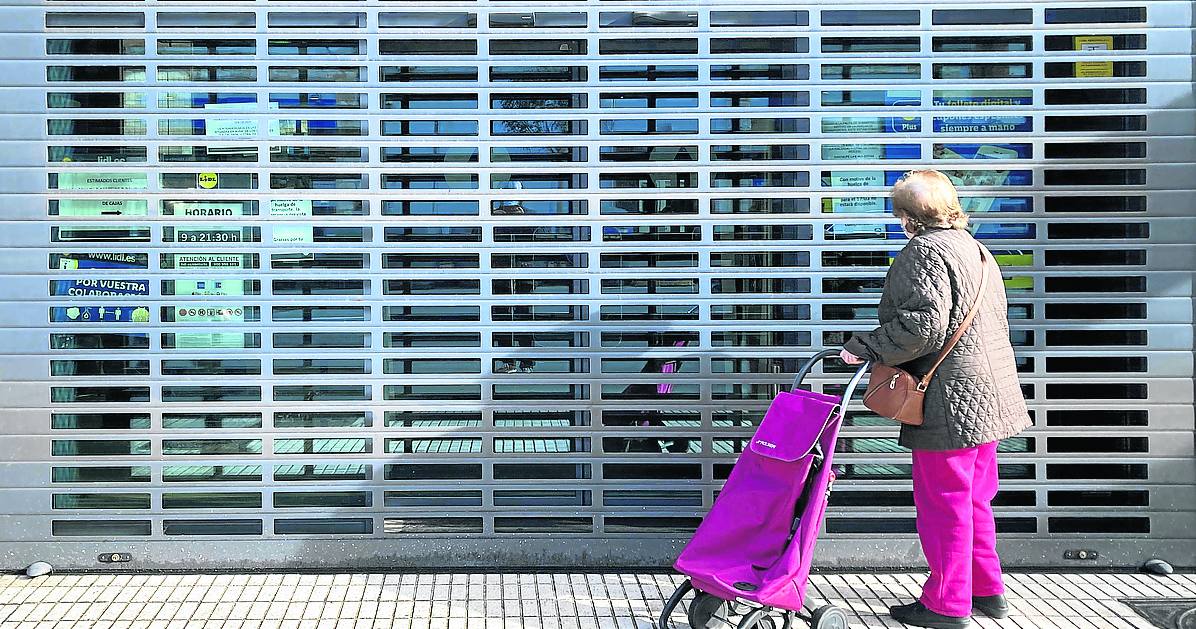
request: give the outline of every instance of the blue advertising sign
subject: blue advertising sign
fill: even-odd
[[[886,90],[884,93],[884,104],[888,106],[919,106],[921,103],[921,92],[918,90]]]
[[[936,143],[933,147],[933,159],[992,159],[1003,160],[1030,159],[1032,155],[1032,145],[1028,143]]]
[[[822,92],[821,101],[824,106],[862,106],[866,107],[889,106],[911,106],[915,107],[921,105],[921,90],[874,90],[862,89],[860,90],[826,90]]]
[[[993,223],[985,222],[977,225],[974,233],[975,237],[988,240],[1003,239],[1032,239],[1036,237],[1036,225],[1032,223]]]
[[[51,308],[51,321],[57,323],[67,322],[74,323],[122,322],[126,323],[137,322],[150,322],[150,312],[147,306],[109,306],[57,306]]]
[[[921,117],[887,117],[883,119],[884,126],[882,130],[886,133],[914,133],[922,131]]]
[[[821,121],[821,128],[823,133],[861,134],[868,133],[886,133],[895,134],[920,132],[922,128],[921,117],[917,116],[903,117],[864,117],[852,116],[850,117],[824,117]]]
[[[51,253],[50,267],[62,270],[89,269],[148,269],[148,254],[142,253],[91,252],[87,253]]]
[[[1015,213],[1027,213],[1033,211],[1033,197],[960,197],[961,204],[964,210],[969,213],[986,212]]]
[[[213,98],[205,91],[191,92],[191,100],[192,108],[196,108],[219,109],[220,105],[236,105],[257,104],[257,95],[252,93],[216,93]]]
[[[90,279],[70,279],[68,280],[55,280],[51,282],[51,296],[149,296],[150,289],[149,280]]]
[[[941,171],[949,177],[955,186],[1027,186],[1033,184],[1033,170],[985,170],[969,169],[963,170],[945,169]]]
[[[1026,116],[964,116],[962,117],[934,117],[933,122],[933,132],[938,133],[986,133],[1009,132],[1031,132],[1033,128],[1033,118]]]
[[[934,90],[932,97],[933,106],[961,106],[968,107],[977,106],[996,107],[1019,106],[1028,106],[1033,104],[1033,90],[1027,89],[1001,90]]]
[[[921,158],[921,146],[917,144],[876,144],[852,143],[850,144],[823,144],[821,152],[822,159],[830,161],[883,160],[915,160]]]

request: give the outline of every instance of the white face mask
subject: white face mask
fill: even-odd
[[[917,232],[907,218],[903,216],[899,219],[902,227],[907,237],[912,238],[917,235]]]

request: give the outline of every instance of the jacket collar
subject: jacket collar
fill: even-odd
[[[949,231],[955,228],[950,227],[936,226],[932,226],[923,229],[917,233],[914,237],[931,234],[937,232]]]

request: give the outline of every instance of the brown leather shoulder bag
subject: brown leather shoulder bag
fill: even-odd
[[[920,380],[901,368],[878,363],[873,366],[863,402],[866,407],[883,416],[891,418],[903,424],[918,426],[923,424],[924,396],[930,381],[939,367],[972,323],[984,297],[989,277],[989,254],[981,245],[981,280],[978,293],[970,310],[958,328],[942,349],[930,370]]]

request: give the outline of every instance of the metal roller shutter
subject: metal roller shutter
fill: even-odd
[[[1132,565],[1153,554],[1193,566],[1196,475],[1193,452],[1193,259],[1196,164],[1191,3],[1179,1],[927,3],[909,4],[568,1],[549,3],[220,2],[215,8],[172,2],[66,2],[5,6],[0,49],[0,354],[0,568],[16,568],[40,558],[68,568],[96,568],[123,551],[137,568],[403,566],[666,566],[708,507],[762,410],[804,357],[872,324],[884,270],[904,241],[888,217],[887,187],[906,169],[931,166],[950,173],[1005,273],[1015,342],[1036,427],[1004,443],[999,518],[1007,563],[1021,565],[1084,565]],[[841,436],[841,471],[818,561],[841,567],[917,563],[907,460],[889,423],[858,410]],[[847,378],[834,363],[811,380],[831,392]]]

